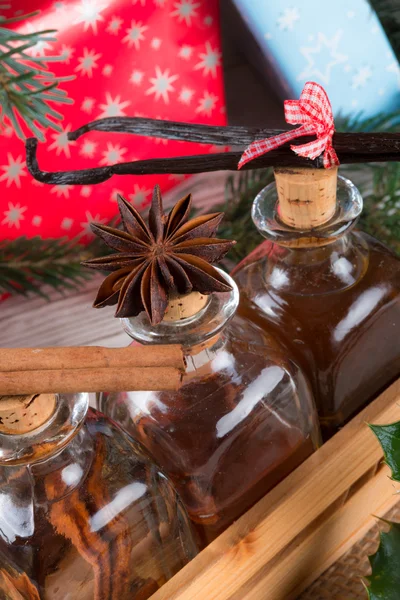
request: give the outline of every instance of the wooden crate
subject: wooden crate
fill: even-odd
[[[365,423],[385,424],[400,420],[400,380],[398,380],[321,448],[205,549],[189,564],[152,596],[150,600],[294,600],[329,567],[362,538],[375,522],[374,516],[383,516],[399,502],[396,485],[389,477],[391,472],[384,463],[382,449]]]

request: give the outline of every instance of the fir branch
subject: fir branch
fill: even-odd
[[[14,22],[37,16],[37,12],[9,18],[0,15],[0,125],[4,127],[10,123],[18,137],[25,138],[21,125],[25,125],[39,140],[44,141],[43,129],[49,128],[61,131],[59,124],[48,117],[54,114],[49,103],[69,103],[73,102],[59,86],[62,82],[70,81],[73,77],[57,77],[47,70],[47,63],[65,60],[63,56],[55,56],[37,57],[29,55],[27,51],[42,41],[55,41],[54,30],[41,31],[25,34],[21,34],[8,28]],[[62,115],[55,113],[60,121]]]
[[[45,285],[57,290],[68,289],[77,289],[95,274],[91,271],[81,266],[81,262],[97,256],[103,256],[107,251],[97,238],[86,247],[81,244],[81,236],[69,241],[67,238],[51,239],[43,239],[38,236],[30,239],[24,236],[11,241],[6,240],[0,241],[0,294],[6,293],[28,295],[37,295],[48,298],[41,287]]]

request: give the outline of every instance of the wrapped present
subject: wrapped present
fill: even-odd
[[[283,98],[297,98],[307,81],[315,81],[324,86],[330,98],[335,114],[349,115],[362,112],[364,116],[372,116],[382,111],[398,109],[400,96],[400,68],[389,42],[376,14],[367,0],[339,0],[329,3],[301,2],[297,0],[264,1],[254,0],[232,0],[244,23],[257,45],[257,52],[251,43],[243,42],[243,50],[253,48],[251,59],[271,81],[271,69],[276,77],[276,89]]]
[[[49,170],[85,169],[92,166],[109,165],[119,162],[149,158],[195,154],[216,150],[210,146],[128,135],[91,132],[74,142],[67,140],[67,133],[89,121],[103,117],[128,115],[211,124],[225,124],[225,113],[217,0],[115,0],[104,2],[97,0],[31,0],[29,10],[41,9],[39,15],[14,25],[16,30],[27,33],[40,30],[57,29],[57,42],[39,42],[31,51],[36,56],[63,55],[63,62],[49,63],[49,70],[60,76],[75,75],[75,80],[62,84],[74,104],[56,106],[63,113],[62,132],[46,130],[46,141],[39,146],[38,157],[41,168]],[[90,221],[105,222],[118,212],[115,202],[117,193],[122,193],[139,208],[147,206],[155,182],[165,191],[176,184],[177,176],[114,177],[97,186],[48,186],[35,181],[26,170],[24,143],[16,136],[12,126],[7,126],[0,138],[0,238],[12,239],[21,235],[50,237],[88,235]],[[16,0],[5,16],[27,12],[25,0]]]

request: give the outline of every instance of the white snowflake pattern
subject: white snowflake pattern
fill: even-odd
[[[130,82],[136,85],[140,85],[143,79],[144,73],[141,71],[135,69],[132,73],[130,78]]]
[[[121,196],[123,195],[123,191],[119,189],[114,188],[111,193],[110,200],[113,202],[117,202],[118,196],[121,195]]]
[[[14,129],[9,125],[6,126],[0,130],[1,135],[5,136],[6,137],[12,137],[14,133]]]
[[[356,16],[356,12],[354,11],[348,11],[347,14],[348,19],[352,19]]]
[[[164,7],[165,5],[166,0],[154,0],[155,5],[159,7]]]
[[[371,77],[372,75],[372,71],[370,67],[368,66],[364,66],[359,68],[352,78],[352,85],[353,89],[358,89],[365,86]]]
[[[88,197],[90,196],[92,192],[92,188],[89,186],[82,186],[81,190],[80,191],[80,195],[83,197]]]
[[[121,98],[119,94],[113,98],[110,93],[106,92],[106,103],[98,105],[103,112],[99,116],[98,118],[109,117],[124,116],[125,114],[124,109],[130,105],[130,101],[125,101],[121,102]]]
[[[106,29],[107,32],[113,35],[117,35],[118,34],[122,24],[123,24],[123,19],[117,16],[112,16]]]
[[[215,105],[218,100],[217,96],[207,91],[205,91],[202,98],[199,101],[198,107],[196,109],[196,113],[205,114],[210,117],[215,107]]]
[[[155,70],[156,74],[155,77],[149,78],[150,83],[153,85],[146,91],[146,95],[155,94],[155,100],[163,99],[165,103],[169,104],[169,93],[174,91],[175,89],[172,84],[174,82],[178,79],[179,75],[170,75],[170,70],[165,68],[165,72],[161,71],[160,67],[156,65]]]
[[[198,17],[197,9],[200,5],[200,2],[195,2],[192,0],[179,0],[174,3],[175,10],[171,11],[171,16],[177,17],[179,22],[185,21],[186,25],[190,26],[192,23],[192,18]]]
[[[270,32],[266,32],[264,35],[264,39],[268,41],[272,39],[273,36],[272,35]]]
[[[297,8],[288,8],[284,10],[284,11],[281,17],[278,18],[277,23],[280,30],[288,31],[292,31],[294,29],[294,25],[300,18],[299,12],[298,12]]]
[[[185,44],[180,49],[178,55],[181,58],[185,60],[189,60],[192,54],[193,50],[194,49],[190,46]]]
[[[216,68],[221,65],[221,53],[217,49],[213,49],[210,43],[208,42],[205,43],[206,50],[204,53],[200,53],[199,56],[201,60],[195,67],[195,70],[203,69],[203,75],[207,76],[210,72],[214,78],[217,74]]]
[[[92,158],[94,156],[98,143],[90,140],[85,140],[87,141],[84,141],[79,151],[79,154],[85,157]]]
[[[93,69],[98,67],[97,61],[102,57],[101,53],[96,54],[94,49],[90,50],[84,48],[83,52],[83,56],[78,58],[79,64],[75,69],[76,73],[80,71],[82,75],[87,75],[90,79],[93,75]]]
[[[105,65],[102,71],[102,74],[107,77],[110,77],[113,71],[113,66],[109,64],[108,64],[106,65]]]
[[[53,6],[57,12],[65,11],[66,7],[64,2],[60,1],[56,1],[58,2],[54,2]]]
[[[179,101],[184,104],[189,105],[192,99],[194,92],[194,91],[186,87],[183,87],[180,92],[179,97]]]
[[[129,47],[135,46],[136,50],[140,48],[140,42],[145,39],[144,33],[148,28],[148,26],[142,24],[142,22],[138,21],[137,22],[132,20],[130,28],[126,29],[127,34],[122,40],[123,43],[127,43]]]
[[[129,194],[128,198],[134,205],[141,206],[146,203],[148,195],[151,193],[151,190],[140,186],[136,184],[134,186],[134,192],[133,194]]]
[[[45,56],[47,51],[51,51],[52,46],[46,39],[42,39],[29,48],[25,49],[26,54],[35,57]],[[21,30],[21,34],[30,34],[35,33],[38,31],[31,23],[27,23]]]
[[[398,78],[399,86],[400,84],[400,66],[398,62],[396,61],[395,61],[391,63],[386,67],[386,71],[392,73],[396,74]]]
[[[56,185],[51,188],[50,193],[56,194],[58,198],[59,197],[69,198],[70,191],[72,190],[74,186],[73,185],[65,184],[58,184],[60,185]]]
[[[347,61],[348,57],[338,52],[338,45],[342,36],[342,31],[338,30],[330,40],[323,33],[318,33],[316,46],[312,47],[301,47],[300,51],[307,60],[308,62],[303,71],[298,75],[297,80],[301,81],[305,79],[314,78],[328,84],[330,80],[330,76],[332,68]],[[316,64],[314,56],[320,54],[322,50],[328,49],[328,61],[323,69],[320,69]]]
[[[65,63],[68,65],[75,51],[75,48],[63,44],[61,49],[61,53],[60,56]]]
[[[81,105],[81,110],[85,111],[83,112],[91,113],[93,109],[95,102],[95,98],[85,97]]]
[[[71,229],[72,226],[74,221],[73,219],[68,217],[64,217],[61,223],[61,228],[65,230],[67,230]]]
[[[93,234],[91,230],[91,224],[95,222],[97,224],[103,224],[107,221],[106,220],[101,218],[99,214],[96,214],[94,217],[89,211],[85,211],[85,213],[86,221],[80,223],[81,226],[83,230],[86,235],[92,236]]]
[[[13,183],[19,188],[21,187],[21,183],[20,178],[27,175],[25,168],[26,162],[23,160],[21,155],[14,159],[13,155],[10,153],[7,154],[8,161],[8,165],[2,165],[1,168],[4,172],[0,177],[0,181],[6,180],[6,186],[8,187]]]
[[[100,14],[108,7],[108,3],[103,3],[98,0],[81,0],[80,4],[75,5],[75,9],[79,14],[74,23],[76,24],[83,23],[84,27],[84,31],[87,31],[90,26],[94,34],[97,34],[97,26],[98,22],[104,21],[104,17]]]
[[[151,41],[151,48],[154,50],[159,50],[160,46],[161,48],[162,40],[158,38],[153,38]]]
[[[71,124],[67,125],[61,132],[56,132],[51,136],[55,141],[49,146],[49,150],[55,150],[58,156],[64,151],[65,156],[69,158],[70,156],[70,147],[76,145],[76,141],[70,141],[68,138],[68,134],[71,130]]]
[[[207,26],[211,26],[213,23],[213,17],[210,15],[208,15],[204,18],[203,23]]]
[[[41,225],[42,221],[42,217],[38,215],[35,215],[32,219],[32,225],[36,227],[39,227]]]
[[[120,162],[127,150],[126,148],[121,148],[119,144],[113,144],[109,142],[107,144],[107,150],[103,151],[102,154],[103,157],[99,164],[106,165],[111,165]]]
[[[6,210],[2,213],[5,215],[3,220],[2,220],[1,224],[7,224],[9,228],[15,226],[18,230],[20,227],[20,221],[25,218],[23,214],[27,209],[27,206],[22,206],[18,203],[14,204],[10,201],[8,204],[8,210]]]

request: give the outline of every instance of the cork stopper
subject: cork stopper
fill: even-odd
[[[208,302],[209,296],[196,291],[185,295],[178,295],[174,297],[170,297],[166,311],[163,320],[165,322],[179,321],[194,315],[204,308]]]
[[[36,394],[34,395],[0,396],[0,433],[12,434],[16,435],[30,432],[44,424],[53,415],[56,405],[56,394]]]
[[[274,171],[277,187],[279,206],[278,210],[281,220],[286,224],[297,229],[305,230],[312,229],[330,220],[336,211],[337,167],[327,169],[287,168],[278,168]]]

